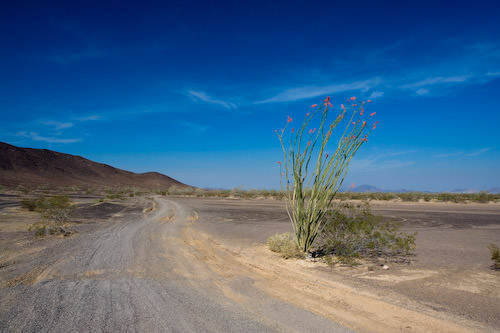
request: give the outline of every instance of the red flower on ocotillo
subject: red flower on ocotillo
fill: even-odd
[[[281,165],[281,161],[277,161],[277,163]]]
[[[287,120],[288,124],[290,122],[292,122],[292,118],[288,116],[287,115]]]
[[[312,106],[311,104],[311,108],[313,108],[317,106],[317,104],[313,104]],[[307,113],[307,115],[308,115],[308,114]]]
[[[352,101],[355,101],[356,97],[355,98],[354,96],[350,98]]]
[[[376,112],[374,112],[369,115],[372,116],[376,114]]]
[[[361,110],[360,115],[363,115],[364,111],[364,110],[362,107]]]
[[[363,128],[366,124],[366,121],[363,121],[362,126]]]

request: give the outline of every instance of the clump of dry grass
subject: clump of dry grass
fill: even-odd
[[[276,234],[268,238],[267,243],[268,246],[271,251],[279,253],[285,258],[299,258],[304,257],[303,253],[300,251],[296,242],[294,234],[290,233],[283,233],[281,234]]]
[[[491,258],[493,261],[493,263],[492,268],[495,269],[500,270],[500,250],[498,246],[494,244],[490,244],[488,247],[490,250],[491,254]]]

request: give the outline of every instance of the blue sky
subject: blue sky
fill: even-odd
[[[161,2],[93,1],[1,1],[0,6],[1,47],[0,58],[0,141],[24,147],[45,148],[77,155],[135,172],[158,171],[191,185],[214,188],[279,188],[279,167],[276,161],[283,159],[274,130],[285,126],[287,116],[298,119],[329,95],[336,109],[350,95],[373,100],[366,111],[377,112],[379,126],[353,160],[346,182],[373,185],[381,188],[441,191],[459,188],[487,189],[500,186],[499,94],[500,86],[500,3],[496,1],[356,1],[263,1],[227,2],[167,1]]]

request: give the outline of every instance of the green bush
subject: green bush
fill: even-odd
[[[277,234],[268,238],[267,243],[268,246],[271,251],[279,253],[285,258],[298,258],[303,257],[302,253],[299,249],[296,242],[294,234],[290,233],[283,233],[281,234]]]
[[[106,197],[106,198],[111,200],[115,199],[124,200],[124,197],[122,193],[111,193],[113,194],[108,194]]]
[[[489,202],[489,201],[494,199],[494,196],[489,194],[487,191],[480,191],[480,192],[476,194],[476,201],[483,203],[485,203]]]
[[[28,231],[33,231],[34,235],[37,237],[42,237],[48,234],[52,235],[59,234],[63,234],[66,236],[70,234],[70,232],[66,232],[65,230],[60,227],[54,226],[48,226],[44,224],[33,224],[28,227]]]
[[[31,225],[28,227],[28,231],[33,231],[35,236],[39,237],[43,237],[46,233],[46,226],[42,224],[43,225]]]
[[[42,207],[42,216],[48,219],[53,221],[57,224],[61,224],[68,221],[71,211],[71,201],[68,196],[57,195],[49,198],[43,201]]]
[[[71,212],[71,201],[69,197],[61,195],[57,195],[47,198],[42,196],[37,199],[26,199],[22,200],[21,205],[22,208],[27,209],[31,211],[37,211],[45,218],[53,221],[57,224],[62,224],[68,220]]]
[[[361,256],[374,258],[381,256],[394,259],[408,256],[415,248],[415,239],[416,233],[408,235],[399,231],[400,226],[397,222],[390,220],[385,220],[383,217],[375,215],[370,212],[368,203],[361,205],[354,205],[347,203],[341,203],[333,210],[328,212],[323,229],[317,242],[316,247],[320,253],[327,254],[333,254],[345,261],[350,261]]]
[[[488,247],[490,250],[491,254],[491,258],[493,261],[492,269],[500,269],[500,250],[498,246],[494,244],[490,244]]]
[[[37,207],[37,200],[33,199],[23,199],[21,202],[21,207],[30,211],[35,211]]]

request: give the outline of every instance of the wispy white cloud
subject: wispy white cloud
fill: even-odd
[[[408,155],[418,152],[418,150],[400,150],[398,151],[388,151],[380,153],[367,158],[357,159],[353,160],[351,170],[361,172],[386,169],[400,168],[415,164],[414,161],[403,158],[396,158],[397,156]],[[407,157],[411,159],[411,156]]]
[[[70,128],[74,126],[74,123],[72,122],[67,122],[49,121],[43,121],[42,123],[45,125],[50,126],[54,126],[52,127],[56,130],[60,130]]]
[[[358,90],[364,92],[368,91],[381,83],[381,78],[375,78],[362,81],[357,81],[349,83],[321,86],[307,86],[296,88],[288,89],[270,98],[255,102],[257,104],[280,102],[290,102],[310,98],[338,93]]]
[[[373,99],[381,97],[384,95],[384,92],[379,91],[375,91],[370,94],[369,99]]]
[[[189,130],[193,132],[196,132],[201,133],[207,131],[210,127],[206,125],[199,124],[186,121],[181,121],[183,122],[179,122],[179,126],[180,125],[187,128]]]
[[[429,93],[429,90],[424,88],[421,88],[417,90],[416,93],[417,95],[422,96],[420,95],[425,95]]]
[[[404,150],[400,151],[390,151],[386,153],[379,155],[379,158],[392,157],[397,156],[410,154],[418,152],[418,150]]]
[[[459,83],[464,82],[471,76],[456,76],[444,77],[440,76],[438,77],[426,78],[426,79],[411,83],[402,85],[401,88],[405,89],[412,88],[417,88],[432,85],[440,84],[455,83]]]
[[[338,73],[338,78],[343,76],[343,69],[347,70],[346,77],[350,76],[349,69],[355,66],[359,72],[368,73],[348,81],[342,81],[338,84],[332,84],[336,79],[330,75],[331,71],[324,69],[312,68],[300,69],[301,76],[294,76],[280,75],[285,78],[282,82],[271,82],[277,90],[267,86],[266,91],[276,91],[274,95],[262,91],[255,100],[254,104],[282,102],[291,102],[309,98],[322,97],[332,94],[352,91],[353,94],[369,96],[367,98],[388,97],[405,98],[411,96],[417,98],[423,98],[430,96],[452,94],[457,89],[461,89],[466,85],[483,84],[495,79],[500,76],[498,59],[500,55],[500,44],[496,42],[484,42],[471,45],[464,41],[458,39],[451,41],[446,41],[432,46],[437,56],[422,57],[413,62],[411,66],[406,66],[407,56],[407,48],[418,41],[405,41],[380,49],[376,52],[367,52],[365,56],[355,54],[334,59],[335,65],[334,71]],[[377,68],[387,67],[391,68],[391,72],[381,76]],[[446,42],[446,50],[441,50]],[[318,82],[313,84],[309,82]]]
[[[78,121],[84,122],[89,121],[94,121],[102,119],[102,116],[96,115],[88,115],[90,116],[78,117],[73,118]]]
[[[434,155],[434,157],[439,158],[445,158],[465,156],[468,157],[473,157],[478,156],[494,149],[494,147],[486,147],[484,148],[478,149],[470,152],[462,151],[458,151],[447,153],[445,153]]]
[[[45,136],[42,136],[35,132],[23,132],[18,132],[17,136],[22,137],[28,138],[34,141],[38,141],[50,143],[59,143],[66,144],[78,142],[82,141],[82,139],[80,138],[76,138],[68,139]]]
[[[353,160],[352,165],[350,168],[351,171],[358,172],[370,171],[390,169],[406,167],[415,164],[415,161],[390,160],[382,160],[378,158],[373,158],[371,159],[359,159]]]
[[[439,158],[444,158],[460,156],[464,154],[466,152],[462,151],[459,151],[455,152],[445,153],[434,155],[434,157]]]
[[[479,149],[470,153],[469,153],[466,155],[472,157],[480,155],[489,151],[493,149],[493,147],[487,147],[485,148]]]
[[[216,99],[210,96],[204,92],[202,92],[190,90],[189,92],[188,90],[188,96],[192,98],[193,100],[197,101],[201,101],[207,103],[213,104],[220,105],[227,109],[236,109],[237,105],[233,103],[221,100]]]

